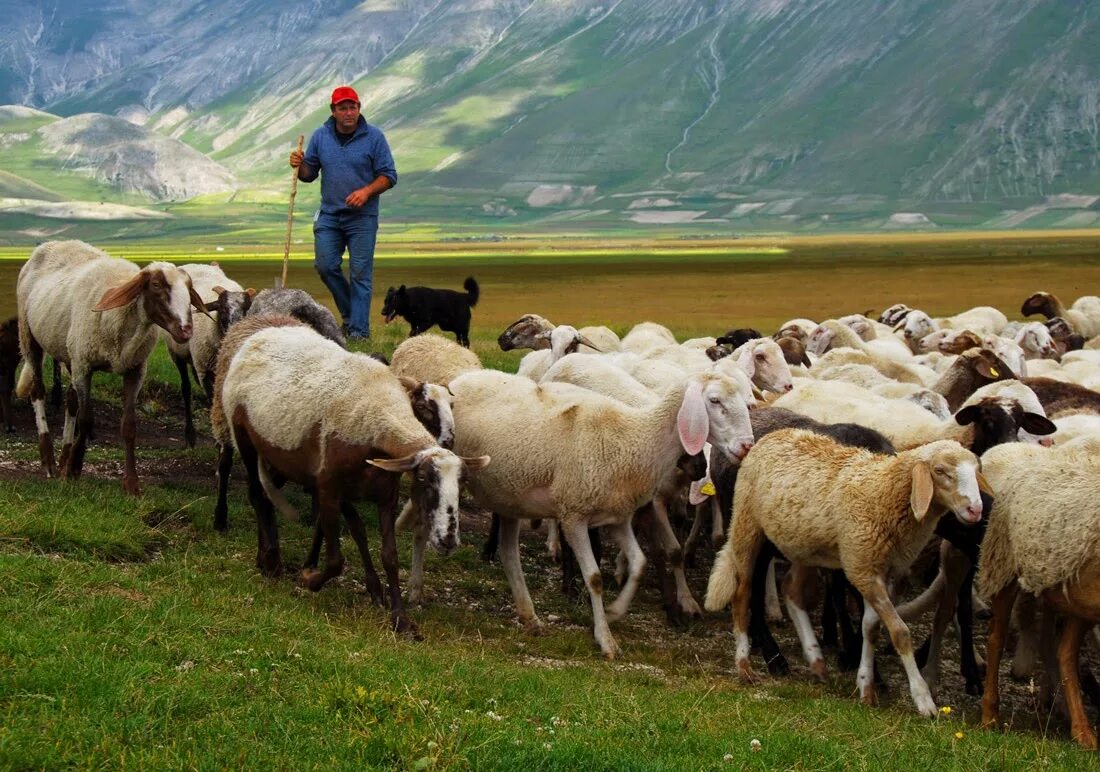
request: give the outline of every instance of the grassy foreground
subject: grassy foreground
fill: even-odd
[[[425,640],[412,642],[389,633],[386,611],[372,606],[360,583],[362,569],[348,543],[346,575],[316,595],[297,588],[293,576],[265,581],[254,568],[255,521],[237,476],[230,494],[230,533],[212,531],[214,449],[139,448],[145,497],[123,497],[114,465],[122,458],[118,446],[103,442],[88,451],[89,472],[74,484],[39,478],[33,436],[0,437],[0,650],[0,768],[377,768],[692,769],[749,768],[1087,768],[1097,763],[1052,726],[1050,735],[1033,728],[1043,717],[1007,716],[1020,726],[1006,733],[978,730],[973,699],[932,722],[915,715],[905,687],[895,687],[881,708],[865,709],[852,696],[854,677],[844,673],[819,686],[798,669],[798,649],[786,647],[795,676],[743,686],[734,675],[728,622],[714,616],[683,632],[666,626],[654,591],[642,591],[627,618],[613,627],[625,656],[617,662],[603,662],[591,641],[588,602],[570,603],[557,591],[558,569],[546,559],[539,534],[525,533],[523,555],[529,587],[548,632],[532,638],[513,622],[510,594],[500,566],[479,561],[480,534],[447,559],[429,554],[423,607],[411,610]],[[178,420],[176,374],[161,345],[153,357],[143,395],[143,419]],[[474,348],[488,366],[514,371],[518,356],[495,349],[499,320],[516,313],[489,305],[475,312]],[[310,535],[305,523],[282,522],[281,539],[288,564],[301,559]],[[662,316],[682,337],[728,318],[721,307],[706,318]],[[408,328],[396,325],[378,331],[371,347],[389,354]],[[96,376],[95,400],[117,405],[118,378]],[[738,319],[765,327],[772,314],[790,316],[786,307]],[[674,314],[689,302],[665,293],[666,313]],[[365,506],[372,548],[379,542],[372,509]],[[530,309],[554,315],[559,307],[535,303]],[[409,542],[402,537],[402,566],[409,563]],[[897,662],[882,663],[897,684]]]

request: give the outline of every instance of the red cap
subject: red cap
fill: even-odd
[[[349,86],[340,86],[333,90],[331,97],[330,104],[335,105],[343,101],[352,101],[359,103],[359,98],[355,90]]]

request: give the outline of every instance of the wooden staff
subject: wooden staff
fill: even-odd
[[[296,196],[299,167],[293,167],[292,185],[289,200],[288,220],[287,225],[282,272],[281,287],[286,287],[291,239],[294,214],[294,204]],[[297,150],[300,154],[303,149],[304,135],[299,135],[297,143]]]

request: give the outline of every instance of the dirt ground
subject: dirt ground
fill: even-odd
[[[647,570],[647,579],[633,605],[630,615],[615,628],[626,651],[626,661],[637,667],[650,667],[641,648],[654,648],[653,662],[696,661],[706,672],[734,677],[733,643],[728,614],[711,614],[684,627],[671,625],[661,608],[661,595],[652,570]],[[144,399],[159,406],[155,413],[140,415],[138,433],[138,470],[144,486],[167,482],[215,486],[213,443],[204,431],[205,409],[198,409],[199,446],[207,452],[189,452],[184,445],[182,403],[170,388],[158,385]],[[588,595],[582,590],[571,605],[559,595],[560,569],[546,554],[543,532],[524,531],[522,548],[527,576],[537,607],[550,628],[588,625]],[[1062,737],[1067,735],[1066,721],[1056,711],[1041,705],[1039,676],[1023,682],[1012,680],[1006,669],[1002,670],[1002,720],[1016,730],[1049,732]],[[34,439],[34,418],[26,404],[16,401],[15,433],[0,437],[0,481],[14,482],[41,477]],[[958,643],[952,628],[945,640],[937,705],[950,706],[973,725],[980,715],[980,697],[968,695],[958,669]],[[506,590],[491,601],[455,583],[427,575],[426,597],[481,610],[503,619],[511,614],[511,602]],[[897,702],[903,710],[911,709],[906,678],[897,656],[887,649],[885,631],[880,636],[878,667],[884,682],[879,690],[881,703]],[[756,688],[766,691],[773,684],[789,681],[809,683],[813,680],[801,657],[801,649],[791,624],[786,619],[771,627],[793,671],[779,680],[766,677]],[[97,436],[88,448],[119,447],[120,408],[98,402],[93,409]],[[490,516],[467,501],[462,522],[463,539],[480,550],[489,531]],[[703,538],[693,565],[687,568],[688,583],[699,600],[703,597],[715,550]],[[826,653],[830,671],[826,692],[855,699],[855,674],[840,671],[833,653]],[[107,479],[121,479],[121,462],[88,460],[84,474]],[[606,581],[613,584],[614,550],[609,541],[604,549],[603,566]],[[238,464],[229,492],[234,501],[244,501],[245,493]],[[910,625],[916,644],[928,636],[929,617]],[[978,652],[984,654],[987,622],[979,618],[975,631]],[[51,429],[60,430],[61,411],[50,410]],[[357,561],[350,562],[347,579],[362,575]],[[691,522],[682,520],[674,525],[683,540]],[[754,654],[753,665],[760,675],[767,674],[762,659]],[[1095,671],[1100,662],[1091,651],[1084,658]],[[538,660],[536,645],[528,644],[527,651]],[[652,551],[642,536],[643,549],[652,557]],[[140,449],[156,449],[155,459]],[[920,589],[902,590],[908,598]],[[926,551],[933,562],[934,544]],[[934,571],[934,562],[928,563],[923,570]]]

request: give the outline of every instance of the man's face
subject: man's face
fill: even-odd
[[[357,126],[360,113],[360,107],[359,103],[351,100],[344,100],[332,106],[332,113],[335,119],[337,130],[345,134],[349,134],[354,132]]]

